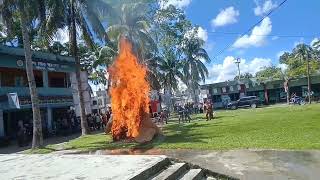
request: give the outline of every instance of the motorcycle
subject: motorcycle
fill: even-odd
[[[303,98],[298,96],[291,98],[290,104],[297,105],[305,105],[305,102]]]

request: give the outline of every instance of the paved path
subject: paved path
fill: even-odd
[[[31,148],[31,142],[29,142],[29,145],[24,147],[18,147],[17,143],[16,141],[12,141],[10,145],[6,147],[1,147],[0,150],[0,154],[4,154],[19,153],[26,150]],[[81,134],[77,133],[78,134],[74,134],[67,136],[62,136],[52,137],[45,139],[44,140],[44,145],[57,144],[64,143],[76,138],[80,137]]]
[[[167,157],[163,156],[144,156],[142,155],[138,156],[114,155],[110,156],[90,155],[55,155],[51,154],[47,155],[31,155],[14,154],[10,155],[0,155],[0,180],[22,179],[35,180],[44,179],[53,180],[60,179],[58,180],[71,179],[101,179],[124,180],[129,179],[139,174],[148,168],[162,161]]]
[[[277,180],[295,179],[308,180],[320,180],[320,151],[287,151],[265,150],[243,150],[221,151],[212,151],[206,150],[202,151],[196,150],[160,150],[152,149],[147,151],[143,151],[139,150],[126,152],[125,150],[114,151],[98,151],[97,154],[151,154],[166,155],[169,157],[192,163],[217,173],[224,174],[242,179],[251,180],[270,180],[268,179]]]
[[[171,151],[166,154],[170,157],[176,158],[194,163],[218,173],[230,175],[241,179],[258,180],[270,179],[277,180],[293,179],[310,180],[318,180],[320,176],[320,151],[287,151],[257,150],[236,150],[232,151],[221,151],[217,152],[211,151],[187,151],[178,153]]]

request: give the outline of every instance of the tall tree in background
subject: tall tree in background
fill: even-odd
[[[287,70],[286,74],[291,78],[300,77],[307,77],[308,90],[308,94],[307,96],[309,100],[309,103],[311,103],[311,96],[310,98],[311,92],[310,75],[316,73],[320,68],[320,62],[316,59],[318,59],[318,51],[305,44],[299,44],[294,48],[292,52],[287,52],[283,54],[280,58],[280,63],[283,64],[287,65]]]
[[[8,31],[8,35],[12,33],[14,27],[13,24],[16,17],[20,19],[20,27],[23,40],[23,44],[25,56],[26,71],[28,82],[32,106],[33,122],[33,131],[32,148],[38,148],[43,146],[43,141],[41,119],[38,94],[37,93],[36,84],[33,72],[32,54],[31,50],[30,39],[31,28],[28,28],[32,21],[38,18],[39,13],[37,10],[33,10],[33,7],[37,7],[37,2],[31,0],[25,1],[27,0],[19,0],[13,1],[7,0],[3,0],[1,6],[1,13]]]
[[[85,135],[89,133],[88,124],[85,111],[84,94],[84,92],[82,86],[81,73],[81,69],[80,60],[78,56],[77,34],[76,29],[75,4],[75,0],[71,0],[71,7],[70,12],[71,10],[70,19],[69,35],[70,37],[70,50],[72,55],[75,59],[76,67],[76,75],[79,98],[79,105],[80,111],[81,125],[82,135]]]
[[[85,112],[84,93],[82,90],[82,83],[80,77],[81,68],[78,49],[77,34],[79,28],[79,33],[87,46],[91,49],[96,50],[96,44],[95,40],[100,40],[100,43],[109,43],[109,38],[106,33],[103,25],[100,20],[99,15],[103,16],[107,16],[111,14],[113,9],[107,4],[101,0],[48,0],[48,2],[44,4],[46,10],[49,14],[47,18],[45,30],[43,33],[45,34],[46,40],[49,44],[52,39],[56,33],[60,29],[69,29],[70,50],[71,54],[75,59],[76,63],[76,78],[78,86],[78,91],[80,102],[80,112],[82,135],[88,134],[88,128],[86,116]]]
[[[310,46],[303,44],[299,44],[294,50],[294,52],[295,58],[300,59],[302,61],[306,62],[306,72],[308,87],[308,99],[310,105],[311,103],[311,90],[310,73],[310,61],[313,57],[313,55],[312,48]]]
[[[201,81],[205,82],[205,80],[209,73],[207,68],[204,64],[204,62],[208,63],[211,61],[209,56],[206,51],[203,47],[204,45],[204,41],[198,37],[198,28],[194,28],[193,30],[189,31],[186,35],[182,44],[182,47],[185,57],[183,60],[183,70],[185,78],[185,82],[187,86],[191,87],[194,100],[195,103],[198,103],[198,100],[196,91],[199,87],[199,82]]]
[[[158,59],[157,62],[158,63],[159,75],[161,84],[165,91],[172,93],[175,90],[177,90],[179,82],[180,81],[184,80],[184,77],[182,72],[182,66],[183,68],[181,61],[177,60],[174,51],[167,50],[163,53],[165,53],[163,57]]]
[[[151,27],[150,20],[146,15],[149,10],[148,5],[144,3],[124,3],[119,6],[118,18],[115,18],[114,22],[110,24],[107,30],[108,35],[112,38],[114,42],[119,42],[120,36],[126,37],[133,45],[134,50],[138,56],[140,61],[141,60],[143,64],[147,57],[146,57],[149,52],[156,49],[156,46],[149,32]]]
[[[240,79],[238,74],[234,79],[235,80],[244,79],[248,79],[253,78],[253,75],[251,73],[247,72],[245,73],[240,75]]]

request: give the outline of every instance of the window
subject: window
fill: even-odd
[[[230,91],[234,91],[234,90],[233,86],[230,86]]]
[[[28,87],[28,82],[27,78],[26,71],[22,69],[8,68],[0,68],[1,76],[1,86],[6,87]],[[34,77],[36,82],[36,86],[39,87],[43,87],[43,83],[42,72],[40,71],[34,70]]]
[[[216,88],[214,88],[213,91],[214,94],[217,94],[218,92]]]
[[[97,105],[97,101],[95,100],[93,100],[92,103],[93,105]]]
[[[226,93],[227,91],[226,87],[223,87],[222,90],[223,93]]]
[[[98,105],[100,106],[104,105],[102,103],[102,99],[98,99]]]
[[[241,102],[249,100],[251,98],[245,97],[243,98],[241,98],[240,101],[243,101]]]
[[[68,74],[61,72],[48,72],[49,87],[64,88],[70,87],[69,86],[69,81]]]

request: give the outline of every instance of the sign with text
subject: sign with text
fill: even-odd
[[[60,64],[46,62],[32,61],[34,69],[39,70],[57,71],[68,71],[73,68],[70,65]],[[22,60],[17,60],[16,64],[17,64],[18,67],[24,67],[25,65],[24,61]]]

